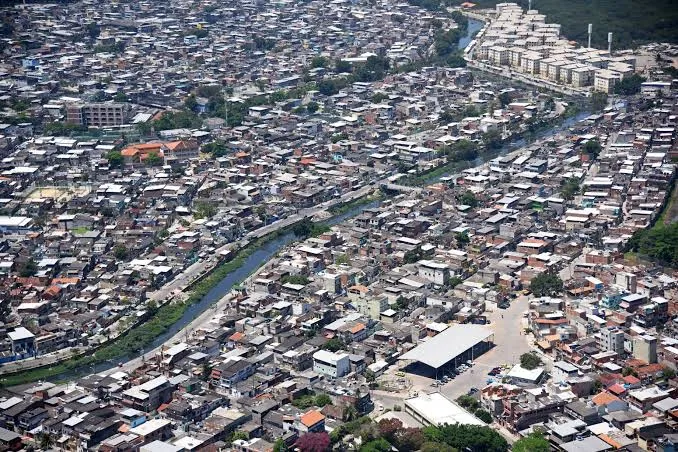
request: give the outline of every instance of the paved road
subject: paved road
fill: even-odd
[[[495,308],[493,312],[486,314],[491,321],[489,328],[495,333],[494,342],[496,347],[475,359],[473,367],[441,387],[440,392],[451,399],[455,399],[461,395],[466,394],[471,387],[483,388],[488,378],[487,373],[494,367],[506,364],[514,364],[518,362],[522,354],[531,351],[527,337],[524,333],[523,313],[528,309],[528,297],[520,297],[512,301],[511,306],[505,310]]]

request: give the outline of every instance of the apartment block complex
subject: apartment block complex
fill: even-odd
[[[66,107],[66,119],[69,124],[74,124],[83,126],[102,127],[110,127],[119,126],[125,124],[128,116],[129,108],[127,104],[123,103],[105,103],[97,103],[71,104]]]

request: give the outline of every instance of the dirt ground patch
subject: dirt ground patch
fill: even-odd
[[[74,197],[86,195],[91,190],[87,187],[67,187],[49,186],[47,187],[39,187],[34,189],[27,197],[29,199],[43,199],[45,198],[54,199],[58,201],[68,201]]]

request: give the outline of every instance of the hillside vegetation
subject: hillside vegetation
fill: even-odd
[[[667,42],[678,43],[678,3],[674,0],[655,0],[649,1],[627,0],[533,0],[532,7],[547,15],[548,23],[560,23],[562,27],[562,35],[586,45],[588,22],[593,24],[592,46],[598,48],[607,48],[607,32],[614,32],[613,49],[627,48],[650,42]],[[476,0],[477,8],[491,8],[504,0]],[[528,0],[513,0],[526,9]],[[447,3],[462,3],[456,0],[452,2]]]

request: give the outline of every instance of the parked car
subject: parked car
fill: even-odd
[[[479,391],[479,389],[475,387],[469,388],[468,395],[472,395],[478,393]]]

